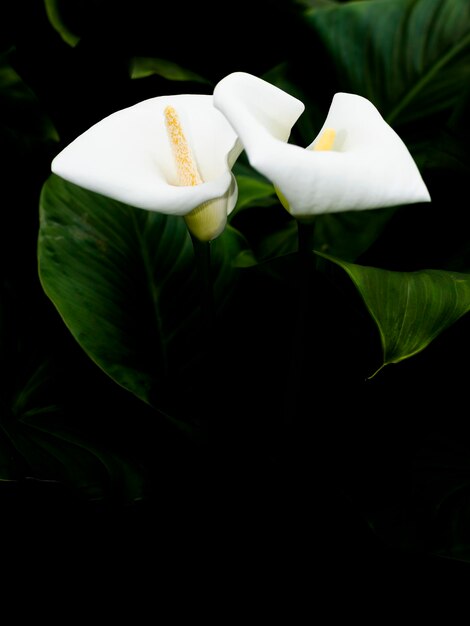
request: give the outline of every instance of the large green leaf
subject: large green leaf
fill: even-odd
[[[18,480],[31,479],[45,481],[59,482],[90,499],[109,497],[124,502],[130,502],[142,497],[144,488],[143,473],[138,463],[120,452],[94,442],[92,437],[76,433],[67,425],[67,417],[66,412],[50,409],[39,412],[35,410],[22,416],[14,415],[8,418],[5,414],[0,421],[0,480]]]
[[[399,362],[420,352],[438,335],[470,310],[470,275],[466,274],[441,270],[425,270],[413,272],[399,272],[358,265],[325,255],[321,255],[343,268],[356,286],[379,329],[383,351],[383,363],[380,369],[387,364]]]
[[[198,278],[195,271],[192,245],[183,219],[133,208],[70,184],[53,175],[44,186],[41,198],[39,246],[39,270],[43,288],[55,305],[72,334],[87,353],[111,378],[146,402],[164,409],[174,404],[178,396],[174,389],[181,391],[192,384],[199,360],[200,336],[200,295]],[[235,229],[227,228],[223,235],[213,242],[213,273],[216,301],[220,307],[230,294],[238,271],[232,267],[232,260],[245,242]]]
[[[20,311],[12,291],[0,283],[0,481],[22,482],[31,479],[36,482],[59,483],[69,491],[87,499],[105,498],[127,503],[143,497],[143,468],[117,442],[112,433],[99,434],[106,419],[98,420],[97,429],[93,419],[86,426],[82,411],[90,406],[95,417],[101,413],[95,395],[84,390],[86,383],[83,379],[69,385],[68,379],[72,378],[73,364],[69,362],[66,368],[59,366],[54,357],[42,354],[53,341],[50,336],[43,342],[40,333],[43,329],[37,309],[33,306],[34,313],[27,317],[28,323],[24,323],[24,312]],[[58,377],[58,371],[64,372],[63,380]]]
[[[325,44],[339,73],[343,89],[358,93],[372,100],[390,123],[398,123],[422,118],[443,110],[454,104],[470,77],[470,4],[465,0],[366,0],[346,4],[308,10],[306,17]]]

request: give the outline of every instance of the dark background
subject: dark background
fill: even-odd
[[[104,570],[140,572],[142,562],[159,569],[166,562],[171,579],[199,582],[199,564],[209,569],[223,591],[262,600],[261,588],[297,592],[301,604],[311,597],[326,605],[330,596],[364,606],[373,593],[399,599],[423,583],[432,588],[468,577],[467,563],[437,554],[445,545],[469,536],[454,529],[468,520],[466,491],[470,465],[470,447],[466,425],[468,319],[463,318],[419,355],[366,381],[379,355],[378,336],[347,279],[334,269],[318,278],[311,325],[325,330],[306,339],[316,358],[307,366],[302,383],[304,414],[286,434],[278,412],[286,381],[281,363],[288,348],[279,337],[279,323],[289,318],[293,287],[250,277],[240,288],[253,310],[237,311],[230,343],[222,348],[230,363],[217,380],[219,391],[209,411],[214,424],[209,440],[187,437],[104,375],[78,347],[42,290],[37,275],[38,198],[58,144],[11,139],[5,117],[1,126],[6,148],[2,168],[2,234],[3,420],[12,428],[7,406],[38,361],[47,359],[47,376],[40,392],[60,405],[65,427],[121,458],[129,458],[144,482],[143,496],[134,502],[120,496],[119,476],[110,479],[102,469],[91,470],[92,486],[85,489],[66,473],[55,472],[10,451],[1,458],[10,482],[0,483],[1,520],[7,537],[14,537],[12,555],[22,546],[28,555],[98,564]],[[158,76],[133,81],[128,77],[131,56],[158,56],[191,68],[214,84],[231,71],[243,70],[260,76],[281,63],[288,63],[289,77],[325,112],[338,85],[328,54],[301,17],[300,5],[290,2],[184,3],[113,3],[109,1],[62,3],[63,19],[81,38],[75,49],[64,43],[49,22],[42,3],[32,0],[6,4],[0,27],[0,50],[37,98],[41,110],[53,121],[62,147],[95,122],[114,111],[152,96],[181,92],[181,85]],[[440,170],[424,176],[434,203],[394,218],[380,240],[363,255],[361,262],[397,270],[440,265],[449,250],[466,249],[468,219],[450,199],[466,193],[468,172]],[[265,215],[259,211],[259,224],[240,215],[236,226],[255,233]],[[432,505],[441,492],[450,495],[440,516],[432,514]],[[210,93],[212,86],[185,82],[183,91]],[[21,106],[12,115],[14,129],[23,125]],[[262,362],[243,358],[259,346]],[[441,218],[444,203],[447,211],[445,223]]]

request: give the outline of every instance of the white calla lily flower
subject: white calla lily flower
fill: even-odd
[[[236,204],[238,190],[231,169],[242,149],[235,133],[225,118],[213,105],[212,96],[200,95],[177,95],[153,98],[117,112],[97,123],[67,146],[52,162],[52,171],[61,177],[82,187],[138,208],[185,217],[189,229],[199,240],[208,241],[218,236],[224,229],[228,215]]]
[[[227,118],[242,142],[252,166],[268,178],[275,186],[282,202],[293,216],[300,218],[322,213],[368,209],[430,201],[430,196],[417,167],[406,146],[394,130],[387,124],[373,104],[361,96],[344,93],[335,94],[324,125],[317,137],[307,149],[287,143],[292,127],[304,110],[303,103],[280,89],[263,80],[249,74],[238,72],[226,77],[219,82],[214,91],[214,104]]]

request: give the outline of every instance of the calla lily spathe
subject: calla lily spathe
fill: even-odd
[[[317,137],[307,149],[287,143],[292,127],[305,108],[302,102],[267,82],[249,74],[238,72],[226,77],[219,82],[214,91],[214,104],[227,118],[240,138],[252,166],[264,175],[274,184],[283,203],[293,216],[301,218],[323,213],[375,208],[430,201],[430,197],[419,171],[403,141],[385,121],[372,103],[361,96],[344,93],[335,94],[324,125]]]
[[[212,96],[200,95],[178,95],[153,98],[117,112],[97,123],[67,146],[52,162],[52,171],[59,176],[84,188],[139,208],[187,218],[188,227],[199,240],[211,240],[223,231],[228,214],[234,209],[237,198],[237,186],[231,169],[241,151],[241,146],[234,131],[224,117],[213,105]],[[197,179],[189,183],[181,178],[181,163],[187,167],[187,160],[197,172]],[[175,136],[180,144],[173,146]]]

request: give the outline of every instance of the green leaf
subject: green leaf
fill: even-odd
[[[17,480],[28,478],[49,481],[60,482],[79,492],[88,499],[102,498],[108,496],[126,503],[142,498],[144,488],[142,471],[136,463],[115,451],[101,447],[91,441],[64,428],[66,420],[64,415],[45,414],[30,416],[21,420],[0,424],[0,437],[5,451],[0,444],[0,479]]]
[[[369,211],[354,211],[341,213],[318,215],[315,219],[314,247],[321,252],[342,258],[347,261],[354,261],[370,247],[379,236],[395,212],[396,208],[388,208]],[[264,235],[255,249],[257,260],[262,261],[272,259],[296,252],[298,243],[297,223],[295,219],[290,219],[283,226]],[[241,256],[237,261],[238,267],[245,267],[257,264],[252,254]]]
[[[278,201],[273,185],[266,181],[244,174],[237,174],[236,177],[238,188],[238,198],[235,213],[243,209],[258,206],[270,206],[278,203]]]
[[[12,151],[21,156],[26,151],[31,150],[32,146],[40,142],[57,141],[59,137],[51,121],[42,109],[38,100],[35,95],[10,64],[7,53],[0,56],[0,109],[2,113],[0,120],[0,134],[3,152],[7,152],[10,159]]]
[[[52,175],[43,188],[40,207],[39,260],[40,279],[45,291],[55,305],[72,334],[85,351],[112,379],[144,401],[163,410],[174,405],[185,389],[191,386],[200,358],[200,298],[198,278],[195,271],[192,245],[183,219],[133,208],[70,184]],[[243,237],[234,229],[228,227],[223,234],[213,242],[213,277],[216,302],[220,308],[230,295],[239,273],[231,263],[245,244]]]
[[[432,115],[453,106],[470,77],[470,6],[467,0],[365,0],[346,4],[307,11],[306,17],[324,43],[338,71],[342,89],[361,94],[372,101],[390,123],[402,123]]]
[[[295,219],[291,219],[283,227],[272,232],[263,237],[257,249],[257,256],[262,261],[281,257],[296,252],[298,247],[298,236],[297,223]]]
[[[347,261],[354,261],[370,247],[377,239],[397,209],[393,208],[378,209],[366,211],[353,211],[320,215],[316,219],[316,227],[314,239],[316,249]]]
[[[153,57],[140,57],[136,56],[131,59],[130,70],[130,75],[132,79],[144,78],[153,75],[157,75],[171,81],[183,81],[205,83],[211,83],[207,79],[192,71],[182,67],[175,63],[164,59]]]
[[[61,5],[63,3],[59,0],[44,0],[47,16],[51,25],[59,34],[63,40],[69,45],[73,47],[79,42],[80,38],[69,29],[63,18]]]
[[[26,364],[32,358],[21,349],[21,342],[14,342],[19,344],[18,349],[19,355],[9,353],[10,368],[14,369],[13,386],[8,388],[8,379],[2,378],[0,422],[0,480],[18,481],[28,479],[61,483],[88,499],[109,498],[127,503],[143,497],[143,472],[136,462],[118,450],[93,440],[93,435],[76,432],[71,424],[72,410],[57,404],[58,391],[51,362],[47,360]]]
[[[470,310],[470,275],[466,274],[441,270],[425,270],[413,272],[399,272],[352,264],[327,255],[319,254],[345,270],[357,288],[366,306],[379,329],[383,351],[383,363],[378,371],[387,364],[399,362],[420,352],[443,331]]]

